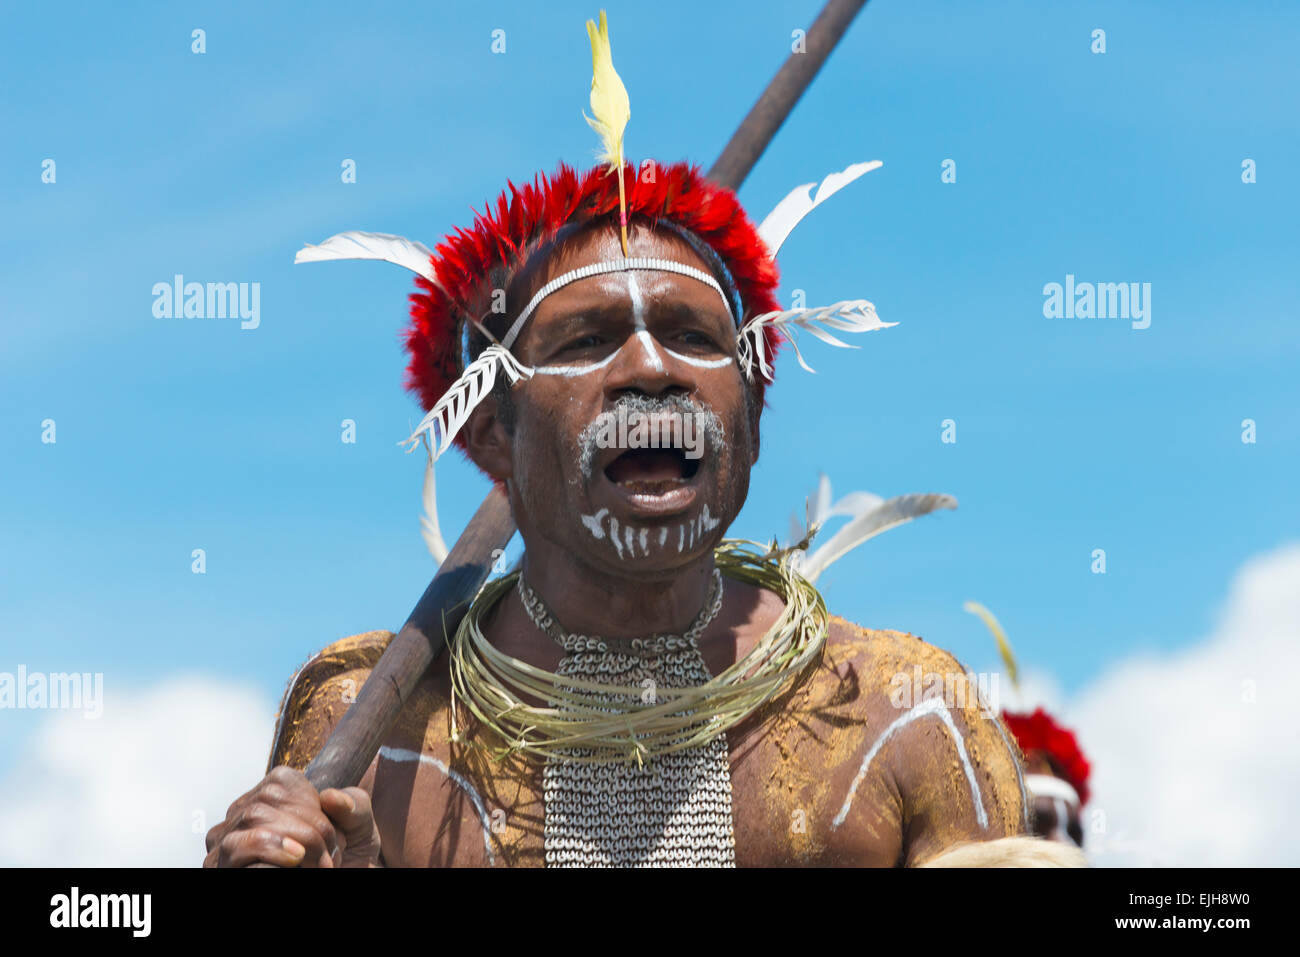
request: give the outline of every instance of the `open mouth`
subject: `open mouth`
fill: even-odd
[[[637,495],[657,496],[669,493],[689,483],[699,470],[700,458],[687,458],[683,449],[667,448],[663,449],[636,449],[625,451],[604,468],[604,474],[613,483],[628,492]]]

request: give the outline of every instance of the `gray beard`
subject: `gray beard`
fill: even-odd
[[[711,455],[718,455],[724,447],[727,432],[719,417],[707,406],[681,394],[657,397],[640,394],[627,394],[620,397],[610,409],[604,411],[583,429],[578,438],[579,464],[584,479],[589,482],[592,477],[593,461],[599,446],[599,436],[606,427],[602,420],[603,416],[625,417],[635,413],[642,415],[669,413],[693,417]]]

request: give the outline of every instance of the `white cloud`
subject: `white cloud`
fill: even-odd
[[[1023,702],[1041,703],[1076,731],[1092,766],[1093,797],[1085,811],[1089,858],[1100,866],[1300,866],[1300,832],[1293,826],[1296,795],[1300,790],[1300,735],[1296,729],[1294,682],[1300,674],[1300,545],[1290,545],[1248,561],[1235,575],[1211,635],[1174,653],[1137,655],[1119,662],[1069,699],[1049,677],[1031,675]]]
[[[232,800],[263,777],[276,708],[258,690],[205,677],[174,677],[133,695],[106,687],[103,716],[89,721],[78,711],[53,712],[41,725],[28,748],[0,782],[0,866],[199,866],[204,855],[204,832],[221,817]]]

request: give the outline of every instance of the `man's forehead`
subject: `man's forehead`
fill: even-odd
[[[631,270],[602,273],[569,282],[548,295],[536,308],[534,321],[566,317],[576,312],[629,308],[639,305],[661,308],[676,303],[698,312],[716,313],[730,323],[730,315],[715,289],[695,278],[664,270]],[[557,277],[589,265],[617,260],[623,257],[618,230],[611,227],[589,229],[559,244],[530,273],[522,293],[526,299]],[[629,253],[632,258],[642,257],[666,260],[710,274],[710,266],[683,238],[671,232],[636,224],[629,232]]]
[[[622,311],[633,309],[660,311],[678,304],[695,312],[706,312],[730,322],[730,318],[715,290],[693,278],[669,272],[638,270],[593,276],[570,283],[548,296],[538,308],[536,314],[538,320],[568,316],[576,313]]]

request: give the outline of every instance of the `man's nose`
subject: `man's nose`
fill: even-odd
[[[605,383],[605,391],[612,399],[625,392],[640,392],[652,395],[674,392],[689,393],[694,387],[694,383],[682,370],[684,364],[675,361],[647,329],[638,329],[626,340],[611,364]]]

